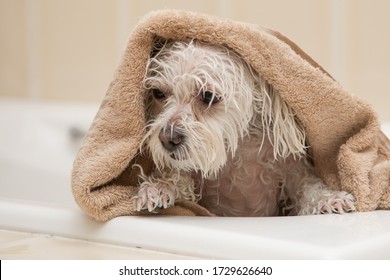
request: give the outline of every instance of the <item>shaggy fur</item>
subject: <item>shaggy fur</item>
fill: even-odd
[[[327,213],[341,213],[355,211],[354,197],[346,192],[330,190],[315,174],[313,166],[306,154],[306,141],[304,129],[297,120],[294,112],[281,98],[277,91],[260,76],[235,52],[225,47],[207,44],[196,40],[189,41],[166,41],[157,43],[153,56],[149,59],[144,83],[147,94],[146,103],[149,119],[141,146],[141,151],[150,154],[157,169],[148,177],[141,171],[139,192],[132,199],[134,211],[140,211],[146,209],[151,212],[174,205],[175,200],[187,200],[198,202],[213,213],[222,216],[250,216],[301,215]]]

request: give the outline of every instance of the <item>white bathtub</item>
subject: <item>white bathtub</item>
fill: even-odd
[[[291,217],[249,218],[161,217],[120,217],[105,223],[95,222],[78,209],[71,195],[70,186],[70,173],[73,159],[76,153],[79,140],[79,132],[87,129],[99,105],[36,103],[5,99],[0,100],[0,230],[6,230],[49,235],[137,248],[202,258],[241,259],[390,259],[390,211],[381,211],[343,215],[334,215]]]

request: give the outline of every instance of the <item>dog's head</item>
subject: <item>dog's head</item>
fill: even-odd
[[[262,135],[259,142],[259,147],[265,134],[275,146],[274,156],[304,153],[304,136],[302,130],[296,122],[292,110],[287,107],[272,89],[239,55],[226,47],[207,44],[194,40],[186,42],[165,42],[159,46],[148,62],[145,80],[147,111],[149,121],[146,134],[142,145],[147,147],[151,153],[154,162],[159,169],[172,168],[187,171],[200,171],[204,177],[215,175],[226,162],[229,156],[235,154],[241,139],[250,134]],[[286,125],[291,128],[281,132]],[[273,112],[276,105],[278,112]],[[272,132],[278,130],[278,135]],[[295,131],[292,137],[290,131]]]

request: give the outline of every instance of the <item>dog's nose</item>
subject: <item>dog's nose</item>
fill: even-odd
[[[163,146],[169,151],[173,151],[178,148],[183,141],[184,137],[182,134],[175,130],[173,130],[162,128],[159,134],[159,138]]]

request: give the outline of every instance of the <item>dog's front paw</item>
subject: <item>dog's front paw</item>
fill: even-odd
[[[156,211],[156,208],[168,208],[174,204],[175,198],[174,191],[167,186],[160,185],[157,183],[155,184],[147,182],[143,182],[140,187],[137,195],[132,198],[133,206],[133,210],[136,211],[146,210],[146,209],[150,212]]]
[[[336,192],[332,194],[329,197],[325,198],[319,202],[319,210],[321,214],[329,214],[333,213],[340,214],[350,212],[352,212],[356,210],[355,205],[355,201],[354,197],[350,194],[346,192]]]

